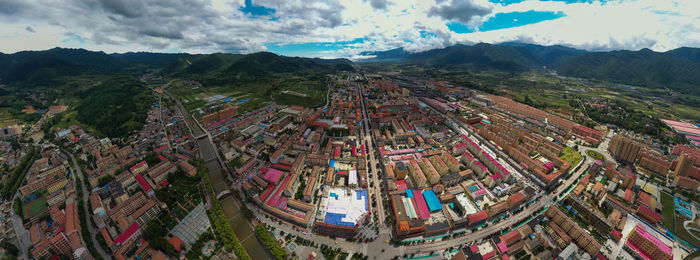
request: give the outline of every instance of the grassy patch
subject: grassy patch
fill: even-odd
[[[684,240],[689,243],[693,246],[699,248],[700,248],[700,241],[694,238],[683,226],[683,221],[685,221],[685,219],[680,217],[676,217],[675,222],[675,229],[674,234],[681,239]]]
[[[581,161],[583,160],[583,156],[574,149],[570,147],[565,147],[562,154],[560,158],[570,163],[572,167],[576,165]]]
[[[663,209],[662,213],[663,217],[662,219],[663,225],[672,230],[673,230],[673,222],[675,215],[674,204],[673,197],[665,192],[661,192],[661,198],[660,198]]]
[[[593,150],[586,150],[586,154],[591,157],[597,160],[606,160],[605,156],[598,152]]]
[[[199,99],[201,100],[195,100],[189,99],[190,101],[189,103],[185,103],[184,105],[188,111],[189,109],[190,111],[201,107],[207,104],[207,101],[205,100]]]

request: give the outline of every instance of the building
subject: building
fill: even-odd
[[[396,170],[393,171],[393,173],[397,180],[401,180],[405,179],[405,178],[408,173],[408,167],[402,162],[400,161],[396,163]],[[387,171],[388,171],[392,168],[389,166],[387,166]]]
[[[67,171],[65,166],[61,165],[48,170],[36,175],[30,177],[26,185],[20,187],[20,191],[24,197],[34,192],[48,187],[51,185],[60,181],[64,181]]]
[[[556,236],[562,239],[561,243],[557,243],[561,246],[564,247],[571,242],[573,242],[589,255],[594,256],[598,255],[602,247],[589,233],[584,230],[575,222],[562,212],[556,207],[550,207],[545,213],[546,217],[551,220],[548,225]]]
[[[644,168],[647,169],[656,174],[664,177],[667,175],[670,168],[670,159],[663,155],[657,152],[644,148],[642,148],[640,154],[639,165]]]
[[[569,195],[567,198],[567,200],[574,209],[593,225],[596,229],[600,230],[604,234],[611,232],[613,227],[612,228],[611,224],[600,212],[589,205],[577,196]]]
[[[51,239],[51,243],[55,251],[58,253],[68,256],[70,255],[72,251],[71,246],[68,240],[68,239],[63,232],[59,232]]]
[[[13,125],[11,126],[7,126],[0,128],[0,138],[10,138],[14,137],[19,136],[22,134],[22,130],[21,126],[17,125]]]
[[[115,245],[120,246],[129,242],[137,238],[141,235],[140,227],[137,223],[133,223],[120,235],[113,241]]]
[[[179,165],[182,170],[188,175],[192,177],[196,176],[197,172],[197,170],[194,166],[183,160],[184,161],[180,161]]]
[[[680,155],[674,171],[674,176],[681,176],[690,177],[700,181],[700,169],[694,166],[698,160],[697,158],[692,155],[688,153],[681,153]]]
[[[657,238],[647,232],[644,226],[638,224],[635,228],[629,235],[626,245],[639,254],[645,259],[664,260],[668,260],[673,259],[672,249],[667,245],[662,242]]]
[[[618,134],[611,140],[608,149],[611,155],[621,162],[628,165],[634,165],[639,155],[641,149],[641,145],[637,142],[631,139],[620,134]]]
[[[637,210],[636,213],[637,215],[642,217],[648,221],[653,224],[655,224],[659,222],[661,218],[661,215],[646,207],[642,205],[640,205]]]
[[[318,177],[321,168],[317,166],[315,166],[312,171],[311,177],[309,178],[306,186],[304,190],[303,191],[303,200],[307,202],[311,202],[313,198],[312,196],[313,194],[312,193],[316,184],[316,181]]]

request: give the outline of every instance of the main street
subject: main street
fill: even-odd
[[[362,86],[358,83],[359,92],[359,96],[361,103],[362,116],[361,121],[362,126],[361,129],[363,138],[361,142],[365,144],[365,148],[369,159],[368,161],[368,168],[372,170],[368,173],[371,179],[373,184],[370,188],[373,192],[374,196],[373,197],[376,202],[376,206],[377,210],[376,215],[379,227],[383,228],[384,219],[385,215],[383,205],[383,199],[381,187],[386,187],[385,178],[383,174],[381,186],[378,177],[379,173],[376,166],[380,163],[375,157],[376,150],[374,150],[375,142],[373,142],[373,135],[371,128],[370,118],[367,113],[366,104],[362,90]]]
[[[92,217],[92,212],[87,205],[90,205],[89,200],[89,196],[90,192],[84,184],[88,181],[83,179],[83,174],[79,165],[77,161],[72,153],[66,153],[71,159],[71,166],[74,180],[77,186],[75,187],[82,189],[82,198],[77,198],[82,200],[83,209],[86,215],[86,219]],[[88,228],[90,236],[92,243],[102,258],[103,259],[108,259],[112,258],[103,250],[102,245],[97,242],[96,238],[97,231],[92,223],[85,223]]]

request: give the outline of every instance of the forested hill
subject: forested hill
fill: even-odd
[[[100,134],[111,137],[124,137],[143,126],[148,110],[154,102],[150,87],[138,80],[144,73],[155,71],[161,75],[171,79],[177,78],[198,80],[206,86],[229,88],[233,91],[248,94],[253,98],[246,105],[251,107],[272,100],[282,104],[292,103],[316,106],[323,104],[327,93],[326,75],[342,71],[355,70],[352,62],[346,59],[329,59],[287,57],[267,52],[262,52],[244,55],[221,53],[198,55],[180,53],[174,54],[139,52],[109,54],[81,49],[56,48],[43,51],[24,51],[11,54],[0,53],[0,108],[10,112],[12,118],[28,124],[35,123],[40,114],[25,114],[22,110],[27,104],[41,110],[55,104],[70,105],[67,121],[76,120],[91,127]],[[281,94],[285,90],[303,91],[308,96],[298,97]],[[41,93],[43,100],[28,97]]]
[[[81,49],[54,48],[46,51],[24,51],[11,54],[0,53],[0,82],[7,84],[17,82],[22,82],[26,85],[34,85],[51,84],[53,79],[58,77],[91,74],[109,74],[132,71],[142,71],[146,69],[156,69],[162,67],[187,54],[173,54],[151,53],[146,52],[115,54],[109,54]]]
[[[562,75],[575,77],[608,81],[618,83],[636,85],[652,88],[669,88],[684,93],[700,94],[700,49],[685,47],[665,52],[655,52],[648,49],[644,49],[637,51],[622,51],[590,52],[557,45],[553,46],[544,46],[532,44],[516,43],[506,43],[495,45],[482,43],[470,46],[461,45],[415,53],[408,52],[401,49],[394,49],[382,52],[367,52],[362,54],[376,57],[362,62],[388,62],[420,65],[428,67],[451,69],[518,71],[546,68],[555,70]]]
[[[592,52],[573,58],[559,69],[559,74],[583,78],[589,78],[626,84],[644,86],[652,88],[670,88],[686,94],[700,94],[700,63],[692,60],[673,51],[662,53],[654,52],[647,49],[637,51]]]

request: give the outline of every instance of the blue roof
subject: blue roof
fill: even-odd
[[[442,206],[433,190],[427,190],[422,192],[423,195],[430,211],[432,212],[433,211],[440,210],[442,209],[441,205]]]
[[[341,220],[346,216],[345,214],[331,213],[326,213],[325,222],[325,223],[334,225],[347,226],[354,226],[354,224],[350,222],[345,222]]]
[[[334,160],[330,160],[329,167],[334,167],[335,160],[334,162]]]
[[[414,197],[413,193],[411,189],[406,189],[405,191],[407,195],[408,198],[412,198]]]

